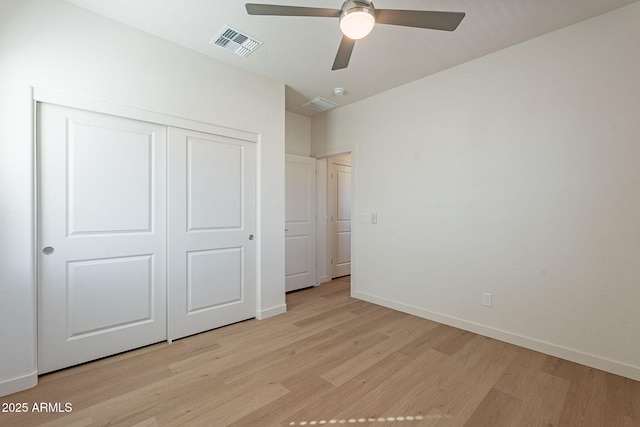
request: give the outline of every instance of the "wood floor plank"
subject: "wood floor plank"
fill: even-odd
[[[422,382],[422,375],[416,375],[416,372],[432,372],[441,369],[447,362],[447,358],[441,353],[432,350],[428,350],[411,360],[404,366],[394,372],[387,372],[387,378],[376,385],[360,399],[335,415],[342,419],[357,418],[386,418],[407,415],[394,413],[390,409],[399,401],[412,398],[402,391],[410,391]]]
[[[443,369],[441,367],[435,370],[431,370],[424,375],[420,375],[421,382],[406,392],[402,399],[398,399],[387,410],[389,416],[418,417],[424,417],[424,420],[413,420],[417,425],[440,426],[460,425],[451,414],[446,413],[438,405],[437,397],[445,391],[440,388],[442,381],[442,377],[439,372]],[[448,363],[448,359],[444,364]]]
[[[475,336],[455,354],[449,358],[448,363],[441,369],[437,377],[438,381],[436,390],[431,387],[423,392],[418,393],[416,400],[427,402],[447,414],[453,416],[460,426],[473,413],[486,395],[493,387],[495,383],[515,356],[515,350],[512,346],[479,336]],[[493,351],[487,351],[490,347]]]
[[[393,326],[384,329],[384,334],[389,336],[390,339],[381,344],[370,349],[362,352],[343,364],[338,364],[321,376],[334,385],[338,386],[343,384],[365,370],[375,365],[391,354],[398,351],[412,341],[423,334],[423,328],[416,328],[413,316],[407,316],[393,322]],[[438,324],[425,324],[425,327],[432,328]]]
[[[328,325],[334,326],[350,320],[357,319],[358,315],[349,311],[350,308],[354,308],[358,306],[358,302],[353,301],[348,304],[331,309],[295,322],[293,324],[299,327],[306,327],[319,324],[324,328]]]
[[[178,340],[171,344],[161,343],[42,376],[37,387],[1,398],[0,402],[51,403],[72,403],[72,412],[0,413],[1,427],[122,425],[127,427],[180,426],[267,426],[351,425],[383,427],[539,426],[640,427],[640,382],[608,373],[351,298],[348,278],[341,279],[287,295],[288,312],[263,321],[250,320]]]
[[[302,420],[317,420],[333,418],[347,407],[361,400],[363,396],[387,378],[390,372],[394,372],[400,369],[408,363],[409,359],[405,356],[399,353],[393,353],[376,364],[345,383],[335,388],[333,392],[321,399],[314,402],[310,402],[300,411],[293,415],[289,422],[299,422]]]
[[[67,427],[83,427],[92,426],[96,425],[95,421],[92,416],[82,417],[78,417],[76,414],[63,417],[55,421],[51,421],[40,424],[25,424],[19,423],[14,426],[29,426],[50,427],[58,427],[62,426]]]
[[[520,394],[524,402],[521,413],[518,418],[516,424],[526,424],[527,420],[534,419],[538,420],[541,425],[547,425],[554,426],[559,425],[560,420],[566,399],[569,392],[570,383],[565,379],[553,376],[543,372],[536,372],[535,376],[523,386],[524,391]]]
[[[293,354],[283,354],[281,358],[274,360],[275,363],[256,363],[252,366],[240,366],[233,371],[233,375],[224,375],[225,382],[229,384],[244,380],[258,378],[268,381],[279,381],[287,379],[291,376],[308,371],[310,366],[316,365],[327,359],[336,363],[351,356],[387,340],[386,336],[379,334],[375,334],[348,340],[340,339],[332,340],[304,351]]]
[[[518,351],[514,359],[509,365],[496,383],[495,388],[520,399],[526,399],[531,391],[529,386],[532,382],[540,370],[547,357],[543,354],[522,349],[522,351]]]
[[[334,386],[316,376],[311,375],[304,377],[296,376],[282,383],[290,392],[274,401],[243,417],[230,424],[230,426],[271,426],[288,425],[288,423],[281,421],[294,419],[294,414],[298,413],[311,402],[320,400],[325,396],[329,395],[334,390]]]
[[[410,357],[413,357],[420,354],[426,350],[438,347],[443,347],[453,340],[460,336],[460,330],[443,324],[439,324],[434,327],[427,330],[419,337],[409,343],[398,351]]]
[[[615,375],[606,375],[605,379],[606,387],[606,405],[610,412],[614,414],[618,414],[626,418],[633,419],[640,419],[640,399],[632,397],[640,395],[640,382],[619,376]]]
[[[464,425],[466,427],[485,427],[504,426],[511,425],[515,426],[519,425],[517,422],[523,402],[519,399],[493,388],[486,395],[480,404],[467,420]]]

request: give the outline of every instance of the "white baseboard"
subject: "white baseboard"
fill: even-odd
[[[261,310],[257,311],[256,315],[256,319],[261,320],[281,314],[286,313],[286,304],[284,304],[264,310]]]
[[[31,388],[37,385],[38,379],[37,371],[32,372],[32,373],[19,377],[7,380],[0,382],[0,397],[15,393],[24,390]]]
[[[640,367],[612,360],[555,344],[499,329],[492,328],[481,324],[427,310],[421,308],[358,291],[354,291],[351,295],[355,298],[434,321],[522,347],[598,369],[635,380],[640,382]]]

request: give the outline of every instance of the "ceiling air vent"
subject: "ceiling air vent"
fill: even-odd
[[[247,56],[260,46],[262,42],[252,38],[246,34],[225,25],[215,38],[213,38],[210,43],[216,45],[232,52],[240,56],[245,57]]]
[[[330,101],[320,97],[317,97],[306,103],[301,106],[319,112],[323,112],[339,105]]]

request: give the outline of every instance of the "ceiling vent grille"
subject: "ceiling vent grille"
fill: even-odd
[[[330,101],[320,97],[317,97],[306,103],[301,106],[319,112],[323,112],[339,105]]]
[[[245,57],[262,45],[261,41],[254,39],[247,35],[226,25],[225,25],[215,38],[213,38],[210,43],[223,48],[240,56]]]

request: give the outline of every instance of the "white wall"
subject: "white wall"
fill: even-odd
[[[311,118],[309,117],[287,111],[285,114],[285,152],[288,154],[294,154],[309,157],[310,155],[311,133]]]
[[[259,263],[258,316],[263,317],[284,311],[284,239],[281,231],[284,220],[284,85],[229,66],[160,39],[123,26],[58,0],[0,0],[0,168],[0,396],[34,384],[36,365],[36,302],[34,261],[33,126],[32,87],[40,87],[165,114],[252,132],[259,134]]]
[[[312,154],[350,143],[358,147],[356,203],[360,212],[378,211],[378,225],[356,223],[357,234],[358,279],[355,296],[640,380],[640,88],[640,2],[538,38],[314,118],[312,125]],[[493,293],[493,308],[481,306],[481,292]]]

